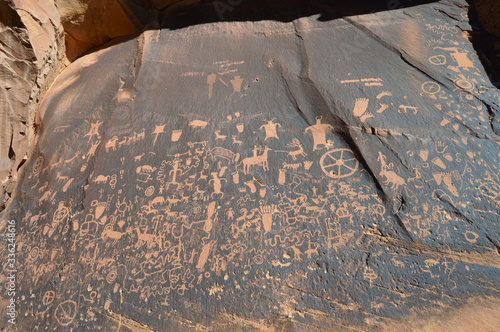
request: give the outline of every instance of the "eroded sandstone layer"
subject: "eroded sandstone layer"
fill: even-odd
[[[3,217],[16,223],[17,325],[1,324],[11,330],[127,330],[138,331],[227,330],[341,331],[346,330],[469,330],[486,331],[498,328],[500,270],[499,239],[500,176],[499,119],[500,91],[490,83],[466,34],[469,29],[466,2],[450,0],[387,12],[320,21],[317,15],[300,17],[290,22],[260,21],[195,24],[184,28],[151,30],[76,60],[60,75],[45,97],[40,112],[40,138],[23,174],[15,198]],[[9,300],[2,290],[4,311]],[[7,245],[0,252],[7,257]],[[4,260],[3,270],[11,269]]]
[[[52,0],[42,0],[34,2],[12,0],[0,2],[0,155],[0,211],[4,209],[4,203],[9,200],[17,177],[17,171],[26,159],[29,149],[34,140],[34,124],[35,114],[43,94],[59,72],[63,64],[64,52],[64,38],[59,14]]]

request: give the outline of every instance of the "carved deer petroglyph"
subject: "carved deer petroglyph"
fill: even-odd
[[[298,155],[302,156],[306,156],[307,155],[304,151],[303,147],[299,140],[297,138],[293,138],[291,143],[287,144],[286,147],[296,147],[297,149],[293,151],[288,152],[288,155],[292,157],[293,160],[296,160]]]

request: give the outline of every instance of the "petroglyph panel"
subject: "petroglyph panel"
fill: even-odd
[[[18,221],[20,326],[35,329],[109,330],[127,316],[129,328],[143,324],[153,330],[188,329],[231,323],[226,314],[252,321],[256,330],[272,326],[269,316],[287,317],[295,324],[338,324],[365,329],[369,326],[379,329],[420,308],[446,308],[466,303],[468,298],[484,295],[499,296],[498,228],[500,201],[498,115],[499,92],[491,86],[471,46],[456,26],[468,27],[463,8],[452,8],[455,19],[424,6],[404,10],[322,22],[311,16],[289,23],[233,23],[246,29],[236,37],[218,25],[207,25],[185,39],[185,31],[146,31],[137,38],[97,52],[98,61],[81,69],[79,59],[62,74],[43,102],[43,128],[37,148],[27,164],[20,191],[7,216]],[[351,39],[363,41],[354,52],[332,46]],[[202,44],[205,52],[184,54]],[[71,91],[61,87],[75,77]],[[396,44],[401,54],[383,44]]]

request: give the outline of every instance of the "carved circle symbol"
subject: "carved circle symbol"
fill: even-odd
[[[33,174],[35,175],[39,174],[42,168],[44,160],[43,156],[39,156],[36,160],[33,167]]]
[[[69,210],[67,207],[63,206],[62,206],[54,212],[54,221],[56,222],[60,222],[66,217],[69,215]]]
[[[155,187],[153,186],[149,186],[145,191],[145,195],[148,197],[152,196],[153,195],[155,191]]]
[[[111,180],[109,181],[109,185],[113,188],[115,187],[117,182],[117,178],[116,174],[115,174],[111,176]]]
[[[45,305],[49,305],[54,301],[55,297],[55,292],[53,291],[48,291],[44,293],[42,300],[42,304]]]
[[[474,84],[468,80],[466,79],[459,79],[454,82],[454,83],[460,88],[468,91],[473,89],[474,88]]]
[[[117,276],[117,271],[115,270],[113,270],[109,272],[106,277],[106,281],[109,283],[111,283],[115,280]]]
[[[71,300],[67,300],[67,301],[60,303],[57,307],[54,314],[59,324],[63,326],[66,326],[72,323],[76,315],[77,311],[77,306],[76,302]]]
[[[470,231],[466,231],[464,235],[467,241],[471,243],[476,243],[479,236],[477,233]]]
[[[33,247],[29,253],[28,260],[31,263],[35,261],[39,256],[40,251],[38,247]]]
[[[259,265],[264,263],[264,259],[263,259],[262,255],[258,254],[260,255],[257,255],[253,257],[253,261],[257,264],[259,264]]]
[[[442,65],[446,64],[447,61],[445,56],[443,55],[434,55],[436,56],[432,56],[429,58],[429,62],[434,65]]]
[[[428,82],[424,82],[421,86],[421,89],[425,92],[429,94],[434,94],[438,93],[441,89],[441,87],[437,83],[430,81],[426,81]]]
[[[349,176],[353,174],[358,169],[359,163],[352,150],[343,148],[339,149],[335,149],[327,152],[321,157],[320,162],[320,166],[324,173],[330,177],[335,178],[341,178]]]

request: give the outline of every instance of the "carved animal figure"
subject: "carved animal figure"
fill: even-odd
[[[156,214],[154,215],[158,214],[159,211],[156,209],[154,209],[152,204],[151,203],[147,205],[143,205],[143,209],[146,213],[147,214]]]
[[[170,205],[175,206],[181,201],[181,199],[177,199],[172,197],[171,199],[170,197],[166,199],[169,203]]]
[[[112,230],[112,229],[107,228],[109,229],[106,229],[102,232],[101,237],[103,239],[110,238],[116,240],[120,239],[122,236],[126,234],[126,233],[121,232]]]
[[[123,138],[123,139],[124,140],[118,141],[118,147],[122,147],[122,146],[127,144],[128,142],[128,138],[127,137]]]
[[[243,142],[244,141],[238,140],[236,135],[234,135],[232,136],[233,144],[242,144]]]
[[[134,161],[140,161],[145,154],[145,153],[140,154],[142,155],[138,155],[134,157]]]
[[[151,201],[151,205],[160,204],[164,204],[165,202],[165,201],[164,197],[160,196],[157,197],[156,197]]]
[[[105,146],[106,150],[106,152],[109,152],[111,150],[116,150],[116,142],[117,142],[119,138],[117,136],[113,136],[110,140],[106,142]]]
[[[296,160],[298,155],[305,156],[307,155],[304,151],[303,147],[299,140],[297,138],[293,138],[291,143],[287,144],[286,147],[295,147],[298,149],[293,151],[288,152],[288,155],[292,157],[293,160]]]
[[[53,193],[52,190],[47,190],[38,200],[38,202],[41,202],[48,199],[52,194]]]
[[[216,138],[217,139],[225,140],[227,137],[226,135],[222,135],[220,134],[220,130],[216,130],[215,132]]]
[[[143,127],[142,132],[138,133],[137,136],[137,140],[141,140],[145,139],[145,130]]]
[[[107,183],[109,176],[100,175],[98,176],[92,180],[94,182],[99,184],[103,184]]]
[[[384,168],[380,171],[379,175],[382,176],[386,177],[386,179],[384,182],[385,186],[391,184],[391,188],[395,190],[401,185],[405,185],[406,183],[404,179],[398,175],[393,171],[388,170]]]
[[[189,121],[189,125],[194,128],[205,128],[208,124],[208,122],[200,120],[194,120],[190,122]]]
[[[142,234],[140,230],[138,227],[134,229],[137,233],[138,239],[137,246],[139,247],[146,243],[148,248],[152,248],[154,244],[157,240],[157,236],[153,234],[143,233]]]
[[[62,177],[61,172],[57,172],[56,179],[59,180],[67,181],[69,177],[67,176],[63,176]]]
[[[150,173],[154,172],[157,168],[149,165],[144,165],[137,167],[136,172],[137,173]]]
[[[248,174],[252,165],[258,165],[262,166],[265,171],[269,171],[268,162],[268,153],[271,149],[270,148],[266,146],[263,153],[262,154],[254,157],[249,157],[242,160],[242,162],[244,166],[244,174]]]
[[[44,185],[39,188],[38,189],[39,192],[41,192],[46,190],[48,186],[48,182],[47,181]]]
[[[379,173],[380,176],[383,176],[387,178],[384,182],[385,185],[391,184],[391,188],[395,190],[401,185],[405,185],[406,184],[405,180],[395,173],[395,172],[389,169],[393,167],[392,163],[388,164],[387,163],[385,159],[387,157],[380,152],[379,151],[379,155],[377,159],[381,164],[381,170]]]
[[[395,257],[394,256],[391,260],[394,265],[398,267],[405,267],[405,266],[404,262],[403,262],[399,260]]]
[[[318,250],[319,246],[317,246],[317,247],[309,249],[304,252],[304,254],[306,254],[308,258],[312,258],[312,256],[313,254],[318,255]]]
[[[302,259],[301,255],[303,254],[301,250],[295,246],[293,245],[289,247],[293,250],[294,254],[293,260],[300,260]]]

